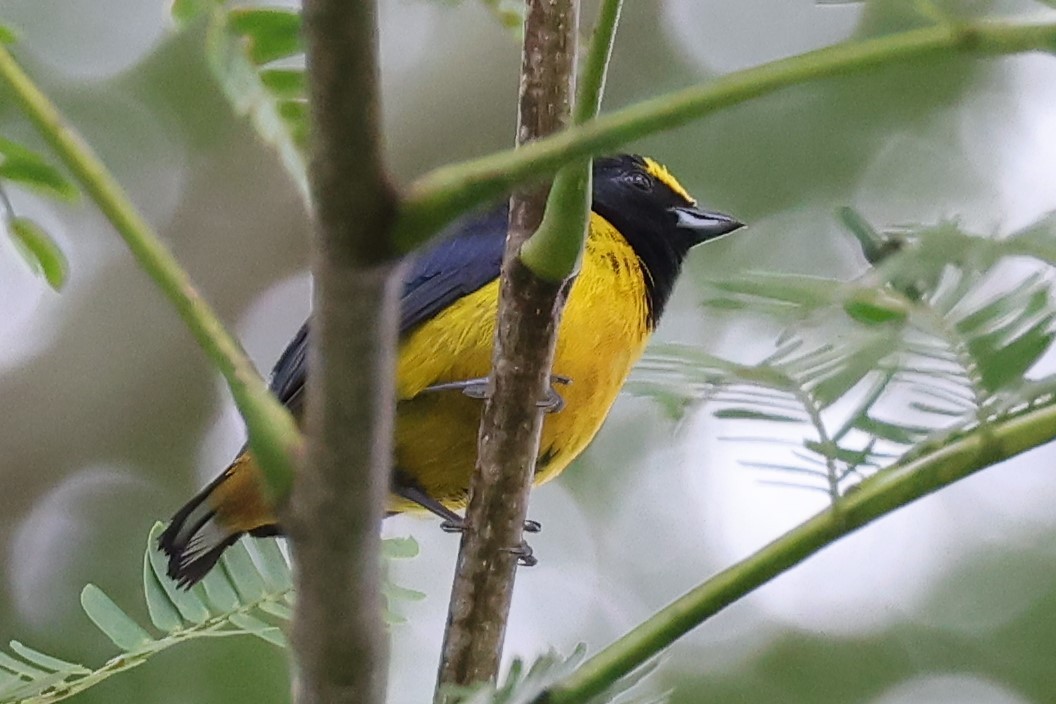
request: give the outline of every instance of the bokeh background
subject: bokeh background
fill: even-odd
[[[61,296],[29,273],[7,241],[0,239],[0,641],[16,638],[67,659],[100,665],[114,650],[78,608],[78,593],[91,581],[139,616],[141,555],[148,529],[221,469],[243,440],[241,425],[219,380],[164,301],[90,204],[61,208],[14,190],[15,207],[49,227],[71,259],[72,277]],[[835,207],[851,204],[879,227],[956,217],[970,229],[1003,234],[1056,207],[1056,57],[1036,55],[986,61],[944,60],[796,87],[631,146],[666,162],[703,201],[752,223],[748,231],[694,252],[658,337],[752,358],[772,342],[773,328],[748,316],[722,317],[699,306],[708,277],[751,268],[853,278],[865,264],[834,216]],[[674,690],[674,702],[978,702],[1002,704],[1056,702],[1056,489],[1049,446],[932,496],[844,540],[735,605],[676,645],[648,686]],[[0,18],[21,30],[18,56],[102,156],[263,370],[269,368],[308,310],[307,224],[299,198],[272,154],[226,104],[204,64],[201,28],[176,33],[161,0],[0,0]],[[595,444],[563,477],[534,494],[531,513],[546,529],[532,541],[542,564],[519,575],[507,653],[528,657],[585,642],[594,651],[685,590],[825,506],[823,495],[769,484],[737,462],[745,447],[721,438],[737,433],[700,410],[674,423],[654,401],[622,397]],[[481,4],[417,0],[381,0],[385,147],[401,182],[435,165],[507,147],[512,140],[519,47]],[[612,108],[716,75],[849,38],[920,24],[919,3],[892,1],[837,5],[801,0],[628,0],[615,52],[605,106]],[[80,702],[280,702],[288,700],[284,653],[258,640],[204,641],[179,647],[80,696]],[[429,701],[457,541],[428,520],[397,518],[386,522],[387,535],[414,535],[423,554],[394,568],[397,583],[427,593],[424,601],[399,606],[409,623],[393,628],[391,703]],[[957,0],[932,4],[960,14],[1056,15],[1033,2]],[[0,135],[40,144],[12,105],[0,103]]]

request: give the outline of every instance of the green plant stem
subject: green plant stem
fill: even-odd
[[[552,282],[560,282],[572,275],[577,269],[583,248],[588,222],[592,189],[592,159],[585,159],[570,164],[558,171],[548,197],[544,217],[537,230],[523,246],[521,252],[522,262],[538,276]],[[596,117],[600,108],[606,74],[623,0],[606,0],[600,10],[597,25],[593,34],[572,113],[573,124],[582,124]]]
[[[815,80],[849,75],[899,63],[958,54],[985,56],[1056,50],[1056,23],[1033,24],[982,22],[959,24],[945,24],[864,40],[844,43],[726,75],[703,84],[644,101],[517,149],[438,169],[418,179],[408,190],[397,227],[396,242],[403,252],[418,246],[463,212],[501,197],[517,184],[550,176],[566,163],[613,150],[628,142],[665,129],[679,126],[726,107],[793,86]]]
[[[225,379],[248,428],[250,444],[260,464],[273,498],[285,496],[293,476],[293,458],[301,446],[300,434],[291,416],[276,400],[237,342],[226,330],[215,313],[195,289],[188,276],[136,209],[121,187],[94,153],[65,121],[59,111],[33,83],[6,49],[0,45],[0,78],[8,87],[18,105],[34,124],[124,240],[141,267],[173,305],[202,348]]]
[[[525,267],[535,275],[549,282],[559,283],[576,273],[584,244],[590,209],[591,183],[591,159],[570,164],[561,169],[555,177],[546,201],[546,206],[543,218],[532,237],[522,245],[520,258]]]
[[[581,75],[575,103],[573,107],[573,124],[580,125],[596,117],[600,110],[608,68],[623,2],[619,0],[604,0],[601,6]]]
[[[831,508],[810,519],[743,560],[697,586],[583,664],[580,668],[536,700],[537,704],[568,704],[585,701],[657,654],[661,650],[727,606],[846,535],[891,512],[985,468],[1056,439],[1056,405],[1050,405],[977,429],[961,437],[941,442],[928,453],[900,461],[858,485]]]

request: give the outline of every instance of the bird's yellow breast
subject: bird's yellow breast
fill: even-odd
[[[625,239],[605,220],[592,212],[582,268],[571,289],[559,329],[553,372],[570,378],[573,383],[556,387],[566,402],[563,411],[545,416],[536,482],[547,481],[565,468],[587,445],[599,429],[634,363],[640,358],[650,334],[645,276],[639,259]],[[419,483],[428,494],[452,506],[462,505],[475,462],[481,403],[456,391],[420,393],[424,388],[440,383],[484,377],[489,373],[496,315],[498,284],[497,279],[453,304],[412,333],[401,345],[398,363],[398,400],[396,438],[396,467]],[[392,509],[411,510],[413,505],[397,501]]]

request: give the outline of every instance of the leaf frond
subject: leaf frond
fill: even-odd
[[[96,586],[89,583],[81,592],[81,605],[87,616],[121,653],[94,669],[33,650],[17,641],[11,641],[9,654],[0,650],[0,704],[43,704],[60,701],[93,686],[118,673],[143,664],[154,655],[180,643],[201,638],[253,636],[279,647],[286,647],[286,625],[291,617],[295,598],[289,562],[279,542],[273,538],[237,542],[224,552],[219,564],[200,583],[189,590],[182,590],[167,576],[165,560],[156,547],[163,525],[157,522],[149,534],[143,560],[143,591],[151,624],[143,626]],[[391,610],[395,602],[418,600],[424,595],[385,580],[383,590],[389,605],[386,615],[390,623],[400,620]],[[417,544],[409,538],[383,540],[383,556],[386,560],[408,558],[417,554]]]
[[[777,320],[786,326],[771,349],[752,365],[718,357],[689,346],[668,344],[651,347],[630,386],[635,393],[678,398],[685,409],[710,404],[715,419],[745,425],[767,423],[774,433],[728,432],[723,437],[745,446],[786,447],[786,451],[741,459],[739,464],[757,471],[825,479],[834,500],[851,485],[889,461],[1042,402],[1054,402],[1056,375],[1041,375],[1056,338],[1056,244],[1056,214],[1003,239],[968,233],[955,221],[881,231],[847,207],[838,214],[858,242],[868,266],[855,280],[841,281],[797,274],[750,272],[716,282],[704,305]]]
[[[563,679],[580,665],[586,652],[585,646],[580,643],[569,657],[562,656],[552,650],[538,658],[529,665],[519,658],[514,660],[504,680],[500,683],[485,683],[468,687],[448,686],[444,689],[446,701],[452,704],[530,704],[546,700],[546,693],[553,684]],[[654,658],[614,682],[603,691],[585,700],[582,704],[661,704],[669,700],[669,693],[645,694],[638,691],[640,685],[657,667],[660,661]]]
[[[0,232],[7,234],[12,245],[33,272],[41,276],[56,291],[61,290],[68,277],[68,263],[64,253],[51,235],[36,221],[19,214],[8,191],[24,189],[33,194],[55,201],[69,202],[77,199],[80,193],[69,179],[43,155],[15,141],[0,135]]]
[[[306,205],[309,201],[305,151],[308,130],[307,89],[300,29],[301,19],[298,11],[281,8],[244,6],[215,0],[177,0],[170,9],[177,25],[185,25],[192,19],[205,15],[207,25],[205,52],[210,69],[236,114],[248,117],[257,134],[278,153],[281,163],[300,193]]]

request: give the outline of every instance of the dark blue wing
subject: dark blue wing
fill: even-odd
[[[285,406],[296,416],[300,416],[303,409],[303,393],[305,381],[307,346],[307,338],[309,321],[306,321],[285,349],[273,368],[269,385],[272,391]]]
[[[473,292],[495,279],[499,275],[505,243],[508,208],[503,207],[465,219],[456,223],[457,233],[427,249],[417,256],[406,274],[401,304],[400,335],[405,335],[420,324],[429,320],[460,298]]]
[[[500,271],[507,226],[508,208],[504,206],[483,213],[471,215],[453,224],[450,229],[453,233],[416,255],[406,273],[401,305],[400,336],[404,336],[459,299],[477,290],[497,277]],[[272,372],[270,388],[295,416],[301,414],[303,403],[303,395],[307,366],[306,362],[308,326],[307,320],[281,355]]]

